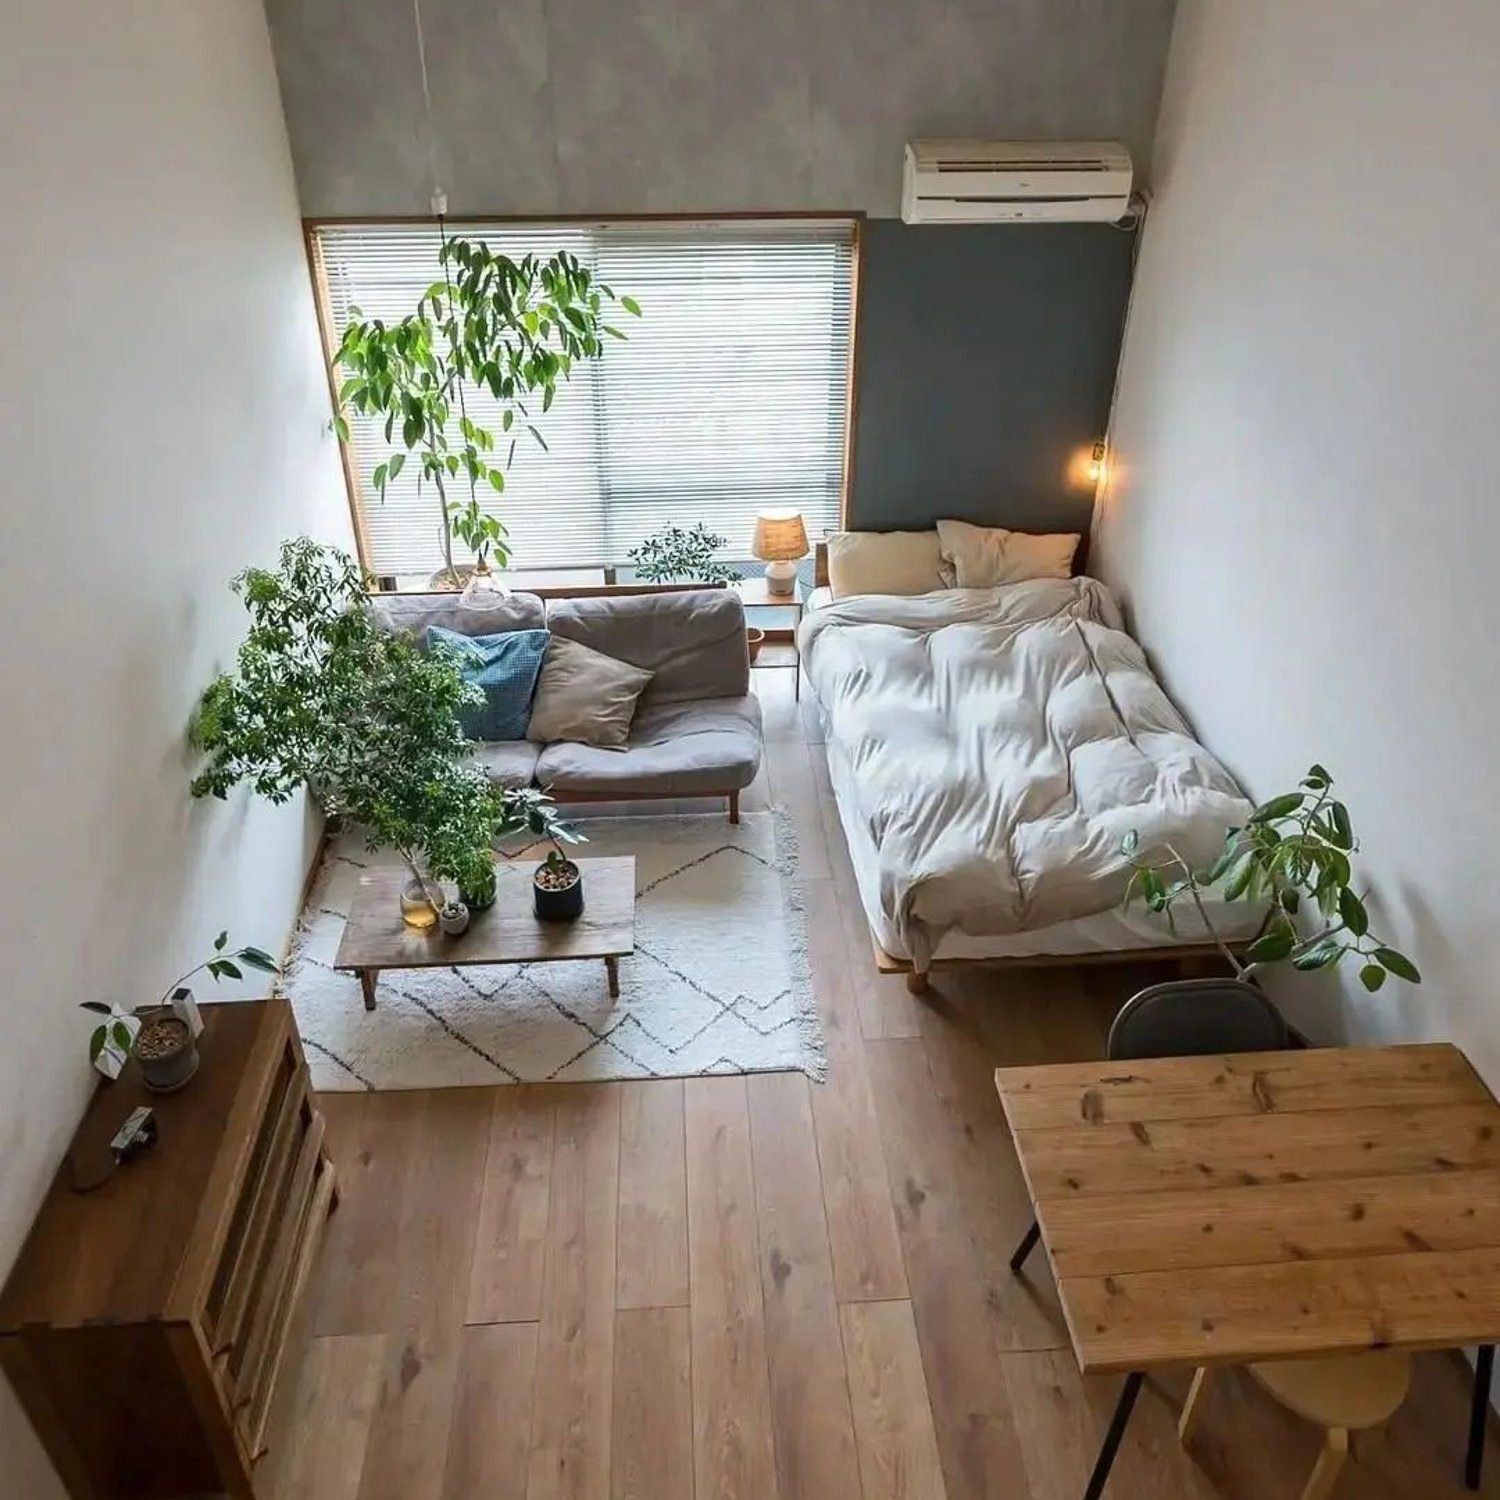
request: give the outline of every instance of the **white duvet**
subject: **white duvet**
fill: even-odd
[[[806,618],[798,633],[807,677],[825,710],[830,754],[841,759],[842,814],[859,822],[877,853],[878,908],[921,969],[945,933],[955,928],[975,936],[1011,934],[1105,911],[1121,902],[1131,869],[1119,850],[1123,835],[1135,828],[1145,849],[1170,844],[1192,862],[1211,863],[1227,831],[1251,811],[1232,779],[1194,738],[1153,677],[1139,645],[1120,628],[1118,609],[1103,584],[1077,577],[906,597],[867,594],[834,602]]]

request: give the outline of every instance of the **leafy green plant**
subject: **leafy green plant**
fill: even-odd
[[[524,834],[549,841],[553,847],[548,861],[565,859],[561,846],[587,842],[586,837],[573,825],[565,820],[547,792],[537,788],[510,789],[505,795],[502,818],[496,836],[502,838]]]
[[[308,786],[330,816],[364,825],[371,848],[394,847],[418,879],[426,881],[418,860],[433,830],[479,816],[478,807],[488,808],[489,783],[467,760],[472,747],[459,724],[458,709],[479,702],[480,690],[465,682],[447,653],[423,653],[408,633],[383,630],[368,608],[365,577],[348,557],[304,538],[284,542],[278,570],[249,569],[232,582],[252,617],[249,634],[237,653],[236,671],[218,677],[204,693],[190,735],[206,762],[190,786],[194,797],[222,797],[242,781],[273,802],[285,802],[299,787]]]
[[[601,357],[606,337],[625,338],[607,319],[611,305],[639,317],[640,306],[629,296],[619,296],[569,252],[513,260],[480,241],[456,238],[444,242],[438,255],[445,275],[419,298],[415,310],[393,326],[365,316],[355,307],[334,359],[342,375],[333,427],[347,441],[349,412],[384,418],[384,437],[395,450],[375,468],[372,479],[382,498],[412,456],[418,468],[418,483],[431,482],[437,492],[447,573],[456,582],[452,548],[455,533],[485,565],[492,555],[501,567],[510,560],[503,523],[483,507],[480,495],[502,493],[520,429],[547,448],[530,412],[535,399],[545,413],[579,362]],[[482,390],[500,405],[499,434],[471,418],[468,402]],[[467,500],[449,495],[453,481],[467,486]],[[505,465],[496,462],[497,441],[507,444]]]
[[[712,533],[701,522],[688,529],[669,524],[659,529],[628,553],[638,578],[651,583],[677,582],[734,583],[740,576],[734,568],[716,559],[714,554],[727,543],[724,536]]]
[[[214,942],[212,955],[182,975],[168,986],[156,1003],[158,1007],[166,1005],[178,989],[197,974],[207,971],[217,982],[225,977],[237,980],[243,978],[242,965],[272,975],[280,973],[275,960],[264,949],[248,945],[226,952],[229,937],[226,929],[220,932]],[[100,1001],[83,1001],[79,1007],[106,1018],[90,1035],[89,1060],[95,1062],[107,1044],[112,1043],[123,1057],[128,1057],[135,1043],[135,1035],[115,1007]]]
[[[1135,865],[1125,901],[1138,891],[1150,909],[1170,917],[1175,904],[1187,899],[1191,904],[1240,979],[1268,965],[1288,960],[1299,972],[1330,968],[1352,953],[1360,963],[1359,978],[1368,991],[1379,991],[1390,974],[1416,985],[1421,975],[1412,961],[1373,933],[1364,899],[1354,888],[1351,856],[1359,851],[1347,807],[1333,796],[1333,779],[1326,769],[1315,763],[1295,790],[1275,796],[1257,806],[1244,827],[1229,829],[1222,852],[1210,868],[1197,872],[1171,845],[1164,845],[1165,861],[1142,855],[1138,833],[1131,831],[1122,842],[1122,851]],[[1221,882],[1224,899],[1266,903],[1266,919],[1241,960],[1213,925],[1202,898],[1203,891]],[[1311,916],[1316,930],[1305,934],[1298,921]]]

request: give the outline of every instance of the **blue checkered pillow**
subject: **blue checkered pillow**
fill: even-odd
[[[428,650],[445,650],[455,657],[464,681],[478,685],[485,695],[483,704],[460,711],[460,724],[471,739],[486,741],[518,740],[524,738],[530,717],[531,701],[550,635],[545,629],[522,630],[486,636],[468,636],[433,625],[427,631]]]

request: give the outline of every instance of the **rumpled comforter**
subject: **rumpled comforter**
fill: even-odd
[[[1232,779],[1194,738],[1158,684],[1139,645],[1124,631],[1110,591],[1092,578],[1073,578],[904,597],[865,594],[834,602],[804,619],[798,636],[807,677],[825,710],[830,755],[842,758],[841,813],[860,822],[878,853],[878,908],[901,937],[916,967],[924,970],[944,933],[955,927],[975,936],[1009,934],[1101,912],[1121,902],[1131,872],[1120,841],[1133,828],[1144,850],[1172,847],[1194,864],[1212,862],[1229,827],[1243,822],[1251,809]]]

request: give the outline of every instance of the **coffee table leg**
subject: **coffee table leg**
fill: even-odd
[[[370,969],[360,969],[359,974],[365,1010],[373,1012],[376,1008],[376,985],[379,971]]]
[[[608,993],[611,998],[618,998],[620,992],[619,983],[618,958],[614,956],[606,956],[604,961],[606,966],[608,982]]]
[[[1099,1500],[1109,1476],[1113,1463],[1143,1380],[1143,1372],[1133,1371],[1127,1376],[1085,1493],[1085,1500]]]

